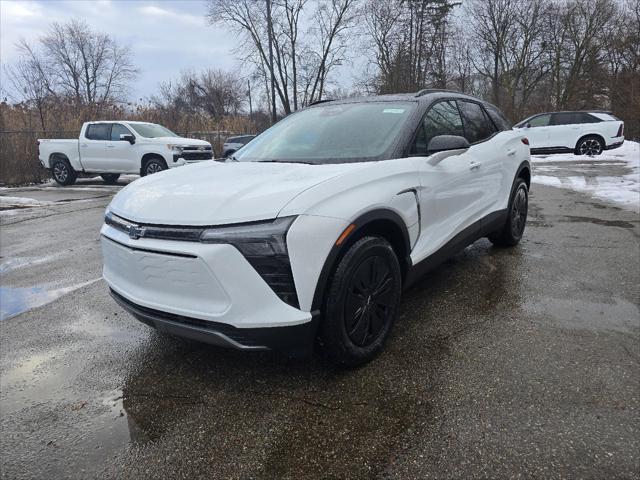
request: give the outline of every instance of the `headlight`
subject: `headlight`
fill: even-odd
[[[183,151],[184,146],[180,145],[171,144],[167,144],[167,148],[170,150],[180,153]]]
[[[230,244],[236,247],[281,300],[296,308],[299,306],[289,260],[286,242],[286,233],[296,217],[284,217],[271,221],[225,226],[204,230],[199,238],[202,243],[215,243]]]

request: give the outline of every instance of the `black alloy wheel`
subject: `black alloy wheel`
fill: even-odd
[[[594,137],[587,137],[579,142],[577,149],[577,154],[582,155],[593,156],[601,154],[603,150],[603,146],[601,142],[598,138]]]
[[[368,346],[378,339],[383,329],[391,320],[390,316],[393,310],[394,295],[392,287],[393,279],[390,267],[384,258],[376,255],[368,258],[359,265],[352,276],[345,304],[345,310],[344,315],[346,332],[353,343],[360,347]]]
[[[319,329],[318,340],[319,347],[333,362],[341,365],[354,366],[362,365],[372,359],[381,351],[394,323],[401,294],[402,276],[399,262],[393,248],[386,239],[375,236],[366,236],[359,239],[348,248],[338,263],[336,270],[328,285]]]
[[[522,238],[525,230],[528,212],[528,189],[527,184],[523,178],[516,179],[516,186],[511,198],[508,206],[506,219],[502,227],[488,236],[489,239],[494,245],[503,247],[514,246],[518,244]]]

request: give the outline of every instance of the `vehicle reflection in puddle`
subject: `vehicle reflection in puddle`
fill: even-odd
[[[5,320],[16,316],[22,313],[49,303],[66,294],[78,289],[96,282],[101,279],[99,278],[66,287],[48,290],[45,286],[21,287],[0,287],[0,320]]]

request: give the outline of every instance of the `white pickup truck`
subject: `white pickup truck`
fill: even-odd
[[[73,185],[79,173],[100,174],[106,183],[115,183],[121,174],[138,174],[142,176],[190,163],[214,159],[211,144],[205,141],[180,137],[161,125],[151,123],[130,121],[100,121],[83,123],[78,140],[72,139],[39,139],[39,159],[44,168],[50,169],[55,181],[61,185]]]

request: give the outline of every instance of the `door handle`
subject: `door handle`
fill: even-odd
[[[115,148],[115,146],[113,145],[107,145],[107,148]]]
[[[81,144],[80,147],[82,148],[86,148],[89,146],[86,144]]]
[[[515,155],[516,151],[516,149],[511,149],[507,150],[507,155],[510,156],[511,156]]]
[[[480,168],[481,164],[482,163],[476,162],[471,162],[470,165],[470,170],[476,170]]]

